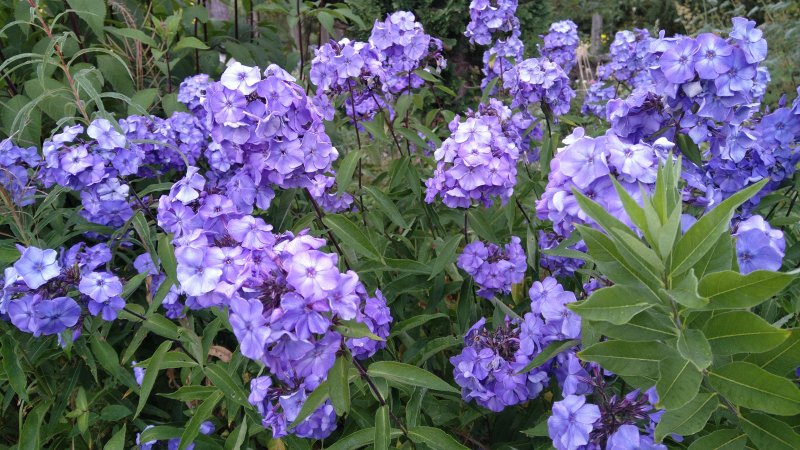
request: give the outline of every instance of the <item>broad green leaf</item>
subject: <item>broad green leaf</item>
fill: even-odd
[[[703,165],[701,153],[697,145],[687,134],[679,133],[676,138],[676,143],[682,154],[699,167]]]
[[[2,366],[9,383],[13,391],[24,401],[28,401],[27,386],[27,379],[25,374],[19,363],[18,355],[14,346],[14,342],[10,336],[4,335],[0,341],[0,356],[2,356]]]
[[[677,342],[677,350],[683,357],[693,362],[696,367],[700,370],[704,370],[711,365],[713,357],[710,345],[707,340],[702,331],[694,329],[687,329],[679,335]]]
[[[230,374],[225,369],[221,364],[210,364],[204,368],[204,374],[212,383],[224,393],[226,398],[238,404],[247,408],[252,407],[247,400],[248,395],[242,386],[241,380],[234,380]]]
[[[610,338],[635,342],[641,342],[672,339],[677,337],[678,331],[670,319],[665,314],[658,312],[654,307],[641,313],[633,317],[627,324],[621,325],[615,325],[605,322],[591,322],[593,326],[600,333]]]
[[[140,42],[148,46],[153,47],[158,47],[158,45],[154,39],[138,29],[127,28],[109,27],[104,27],[104,30],[121,38],[126,38],[135,40]]]
[[[389,418],[389,405],[378,406],[375,416],[374,450],[388,450],[391,442],[391,426]]]
[[[463,346],[463,339],[455,336],[444,336],[432,339],[431,339],[426,342],[423,348],[406,359],[405,362],[419,366],[423,365],[427,360],[449,348],[458,347]]]
[[[180,334],[178,326],[174,322],[159,314],[154,314],[149,316],[142,326],[146,329],[160,336],[173,340],[177,340]],[[162,284],[168,284],[167,280]]]
[[[349,362],[345,355],[341,355],[336,358],[333,366],[328,374],[329,393],[331,402],[339,416],[349,413],[350,408],[350,389],[348,375]]]
[[[144,114],[153,104],[158,94],[158,89],[152,88],[138,91],[131,98],[131,104],[128,105],[128,115],[139,114]]]
[[[385,266],[398,272],[411,273],[423,275],[429,275],[431,272],[431,268],[427,265],[418,261],[407,259],[397,259],[387,258],[384,260]]]
[[[191,36],[185,36],[181,38],[172,50],[176,52],[185,49],[191,49],[206,50],[210,48],[207,45],[195,37]]]
[[[731,235],[727,233],[723,233],[708,252],[694,265],[695,275],[700,279],[709,274],[732,269],[732,262],[735,256],[734,249],[733,239]]]
[[[382,191],[370,186],[365,186],[364,189],[373,197],[383,213],[396,225],[402,228],[409,228],[408,224],[392,200],[387,197]]]
[[[17,448],[22,449],[41,449],[44,442],[41,428],[42,422],[50,406],[50,402],[44,402],[36,406],[26,414],[22,425]]]
[[[458,393],[459,391],[437,376],[430,372],[412,365],[390,361],[379,361],[371,364],[368,369],[368,373],[370,376],[382,378],[388,381],[416,387],[420,387],[447,392]]]
[[[675,283],[672,289],[666,291],[667,295],[676,302],[683,306],[694,309],[703,307],[708,303],[708,299],[701,296],[698,292],[698,280],[694,273],[694,269],[690,269],[687,273],[683,275],[679,281]]]
[[[526,373],[540,366],[560,353],[575,346],[580,344],[580,341],[576,340],[566,340],[562,341],[556,341],[551,343],[546,347],[527,365],[517,373]]]
[[[423,399],[427,393],[427,389],[423,388],[415,388],[409,400],[405,406],[406,424],[407,427],[414,427],[418,426],[419,418]]]
[[[702,430],[706,425],[713,412],[717,409],[719,402],[716,394],[706,393],[701,393],[681,408],[665,412],[655,430],[655,438],[658,443],[669,434],[677,434],[683,436],[691,435]]]
[[[411,440],[416,443],[425,445],[434,450],[470,450],[461,444],[448,434],[440,429],[426,426],[419,426],[408,429],[408,435]]]
[[[674,356],[662,360],[659,365],[660,369],[660,377],[656,387],[659,398],[659,400],[656,406],[667,411],[679,409],[696,397],[699,391],[703,376],[699,369],[690,361],[679,356]]]
[[[377,341],[385,341],[383,339],[371,332],[365,323],[354,320],[342,320],[334,326],[334,330],[346,337],[355,338],[363,338],[365,337]]]
[[[296,416],[288,427],[289,429],[293,428],[305,420],[315,411],[330,398],[329,395],[329,389],[327,381],[324,381],[309,395],[300,410],[297,416]]]
[[[323,218],[324,224],[329,228],[344,245],[351,248],[360,254],[375,261],[382,262],[383,259],[380,253],[372,243],[364,232],[343,215],[329,215]]]
[[[763,414],[757,413],[746,413],[739,418],[742,429],[747,433],[747,437],[752,441],[759,450],[796,450],[800,448],[800,435],[787,423]]]
[[[765,179],[736,193],[716,206],[702,217],[678,240],[671,259],[670,276],[675,277],[687,271],[700,261],[716,244],[721,234],[728,233],[729,223],[735,209],[760,191],[769,179]]]
[[[67,0],[68,5],[75,11],[76,15],[86,22],[94,33],[101,39],[104,35],[104,28],[103,26],[106,15],[106,3],[102,0]]]
[[[164,341],[156,350],[150,360],[141,385],[139,393],[139,401],[133,418],[137,418],[147,402],[160,370],[164,355],[168,352],[172,345],[172,341]]]
[[[723,271],[710,274],[701,279],[698,289],[701,295],[709,299],[708,309],[729,309],[750,308],[756,306],[769,299],[782,290],[795,278],[795,274],[783,273],[763,270],[759,270],[745,274],[733,271]]]
[[[122,428],[115,433],[113,435],[106,443],[102,450],[124,450],[126,430],[127,428],[127,424],[123,423]]]
[[[800,389],[789,379],[772,374],[751,363],[739,361],[731,363],[719,368],[712,368],[708,374],[708,378],[713,388],[736,405],[777,415],[788,416],[800,414]]]
[[[437,257],[430,264],[431,274],[428,279],[431,280],[444,270],[449,265],[456,261],[456,251],[462,239],[463,235],[459,234],[447,239],[444,244],[437,248]]]
[[[344,437],[337,439],[337,441],[331,445],[327,447],[327,450],[355,450],[366,446],[374,442],[375,430],[374,426],[369,428],[362,429]],[[392,429],[391,434],[392,439],[396,438],[402,435],[401,431],[396,429]]]
[[[586,301],[569,304],[568,307],[586,320],[603,321],[618,325],[626,323],[635,315],[653,306],[653,303],[649,302],[647,294],[637,289],[622,285],[615,285],[594,291]]]
[[[696,440],[689,446],[689,450],[743,450],[747,442],[747,436],[738,430],[730,429],[723,429],[715,431]]]
[[[357,150],[350,150],[344,158],[339,166],[336,176],[337,192],[341,193],[346,191],[353,177],[356,168],[361,156],[361,152]]]
[[[731,311],[712,317],[705,325],[703,332],[715,354],[720,355],[730,355],[740,353],[758,353],[767,351],[779,345],[788,338],[790,332],[773,326],[757,315],[748,311]]]
[[[798,328],[790,330],[790,336],[781,344],[773,349],[763,353],[751,354],[746,357],[745,361],[753,363],[768,371],[778,375],[784,375],[796,369],[800,360],[800,332]]]
[[[212,416],[215,407],[224,397],[223,391],[217,391],[206,399],[195,411],[188,423],[186,425],[182,434],[178,450],[185,450],[195,439],[199,433],[201,424]]]
[[[631,342],[610,340],[594,344],[586,348],[577,354],[582,360],[596,362],[606,369],[623,376],[641,376],[657,378],[659,374],[659,362],[673,352],[666,345],[656,342]]]
[[[139,388],[131,372],[125,369],[120,365],[120,361],[117,353],[109,343],[99,336],[94,335],[90,341],[90,347],[93,354],[102,367],[125,385],[132,389],[138,390]]]

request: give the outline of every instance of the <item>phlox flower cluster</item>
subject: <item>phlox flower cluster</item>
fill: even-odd
[[[327,120],[332,120],[334,112],[333,103],[338,99],[343,99],[346,115],[350,119],[355,117],[356,121],[371,120],[378,111],[387,107],[382,98],[380,82],[384,72],[379,53],[375,47],[369,43],[353,41],[344,38],[338,42],[332,41],[315,50],[315,56],[311,63],[309,78],[317,87],[315,101]]]
[[[276,380],[265,378],[253,383],[251,400],[263,417],[265,427],[271,427],[275,437],[291,432],[300,436],[322,438],[334,431],[336,423],[332,408],[328,402],[293,430],[287,430],[287,425],[293,421],[306,398],[326,377],[338,352],[345,348],[356,358],[370,357],[384,344],[367,338],[346,338],[334,330],[341,321],[357,321],[366,325],[371,332],[383,338],[388,335],[391,318],[385,300],[379,291],[370,296],[354,271],[339,272],[337,255],[321,251],[326,241],[310,236],[307,232],[274,234],[271,227],[260,218],[238,209],[230,191],[218,189],[210,173],[203,175],[192,166],[184,178],[174,185],[169,194],[161,198],[159,208],[159,226],[173,234],[180,292],[186,296],[185,304],[191,308],[228,307],[230,322],[244,356],[264,364]]]
[[[467,112],[465,122],[458,115],[449,123],[451,134],[434,153],[437,165],[432,178],[426,180],[426,202],[432,203],[439,195],[446,206],[453,208],[467,208],[477,201],[488,207],[493,203],[492,197],[499,197],[503,203],[507,202],[516,184],[516,163],[519,158],[519,131],[512,119],[511,110],[498,101],[493,99],[489,105],[480,105],[478,112]]]
[[[35,182],[31,179],[32,173],[41,165],[41,159],[35,147],[22,148],[13,144],[10,138],[0,141],[0,186],[7,191],[13,204],[20,206],[27,206],[35,202],[36,187]]]
[[[475,241],[466,245],[457,262],[458,266],[469,274],[479,287],[477,294],[482,297],[490,299],[499,294],[507,294],[511,292],[512,285],[520,283],[524,278],[527,265],[525,254],[520,243],[520,238],[512,235],[511,242],[502,247],[493,243],[485,243],[481,241]]]
[[[608,56],[610,61],[597,67],[597,80],[588,87],[582,108],[582,114],[590,113],[605,118],[606,103],[617,96],[617,86],[626,86],[632,89],[651,84],[652,80],[648,68],[654,58],[650,50],[651,37],[647,29],[634,29],[633,31],[625,30],[617,32],[613,41],[610,46]]]
[[[373,27],[369,42],[378,52],[383,67],[380,73],[382,88],[386,94],[400,94],[412,89],[416,89],[424,85],[425,81],[413,71],[420,70],[438,72],[446,67],[446,61],[442,54],[442,42],[438,39],[426,34],[421,23],[417,21],[413,13],[406,11],[399,11],[388,15],[384,21],[376,21]]]
[[[0,299],[0,317],[10,322],[21,331],[37,336],[46,335],[57,335],[71,328],[73,340],[79,336],[82,325],[81,319],[87,313],[107,321],[115,320],[120,310],[126,305],[121,296],[123,289],[122,281],[115,274],[100,269],[113,258],[109,249],[105,244],[98,244],[92,247],[80,242],[67,249],[41,249],[33,246],[27,247],[18,246],[21,256],[15,263],[4,270],[2,295]]]
[[[628,225],[632,225],[623,208],[609,175],[614,176],[631,196],[640,201],[642,193],[640,186],[644,188],[645,194],[651,190],[655,181],[659,160],[663,159],[674,144],[662,138],[652,145],[643,142],[636,144],[625,143],[610,131],[605,135],[594,138],[585,136],[583,128],[576,128],[572,134],[564,139],[565,147],[561,148],[551,162],[551,168],[546,188],[536,207],[538,218],[552,221],[555,233],[562,238],[570,236],[575,224],[592,223],[590,219],[579,206],[571,189],[576,189],[584,195],[598,203],[607,211]]]
[[[213,169],[238,177],[256,189],[271,190],[272,184],[282,188],[310,187],[315,176],[331,173],[331,164],[339,155],[325,132],[322,114],[300,86],[295,83],[293,77],[276,65],[271,65],[262,73],[258,67],[250,67],[235,63],[228,67],[218,82],[211,83],[207,88],[204,106],[209,116],[211,135],[214,141],[213,154],[208,159]]]
[[[492,45],[484,52],[482,71],[484,75],[481,85],[483,89],[492,80],[498,78],[502,80],[503,74],[512,69],[514,65],[522,60],[524,56],[524,45],[520,37],[521,35],[519,21],[515,14],[518,6],[518,0],[473,0],[469,6],[470,20],[465,33],[471,43],[485,46]]]
[[[508,90],[513,99],[511,108],[519,108],[524,111],[528,111],[531,106],[538,105],[544,110],[550,110],[554,116],[559,116],[569,112],[571,99],[575,97],[575,92],[570,86],[568,77],[559,65],[546,58],[529,58],[517,64],[514,68],[503,75],[503,87]]]
[[[207,145],[208,135],[201,122],[189,113],[179,112],[167,119],[132,116],[122,119],[116,125],[103,118],[95,119],[86,129],[81,125],[68,126],[43,143],[44,161],[37,177],[45,187],[59,185],[80,192],[83,209],[79,212],[87,221],[109,226],[120,226],[133,216],[134,209],[140,206],[131,191],[129,179],[151,177],[170,170],[185,168],[185,161],[192,162],[200,158]]]
[[[586,375],[572,349],[560,354],[540,367],[526,373],[518,373],[552,341],[579,338],[581,325],[580,317],[568,310],[566,305],[577,300],[572,292],[566,290],[551,277],[539,282],[535,282],[530,291],[532,310],[521,319],[507,319],[495,330],[488,329],[484,318],[473,325],[464,337],[465,347],[461,353],[451,359],[454,369],[454,378],[462,389],[462,396],[465,401],[475,400],[478,404],[493,411],[500,411],[508,407],[536,398],[553,376],[570,392],[579,393],[589,392],[588,385],[581,379]]]
[[[549,59],[557,64],[568,74],[576,62],[576,54],[579,41],[577,26],[572,20],[564,20],[558,22],[552,23],[547,34],[543,36],[543,45],[539,46],[539,51],[540,55]]]
[[[184,79],[180,84],[177,99],[187,107],[191,113],[201,119],[205,118],[206,112],[204,105],[205,99],[205,92],[211,82],[210,77],[206,74],[198,74]]]

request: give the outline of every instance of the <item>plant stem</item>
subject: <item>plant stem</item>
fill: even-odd
[[[361,363],[353,356],[352,361],[359,372],[362,379],[366,382],[370,389],[378,400],[379,404],[386,407],[387,403],[383,396]],[[389,412],[390,416],[395,423],[405,436],[408,438],[408,431],[405,426],[394,414],[390,409]]]
[[[323,221],[324,214],[316,201],[308,190],[307,188],[303,188],[304,192],[306,196],[312,205],[317,217],[317,220],[320,227],[325,230],[331,242],[334,246],[337,252],[340,256],[346,268],[350,270],[351,268],[344,253],[338,243],[333,234],[325,225]]]

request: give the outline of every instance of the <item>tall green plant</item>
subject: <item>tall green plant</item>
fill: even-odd
[[[800,348],[797,330],[778,328],[751,311],[786,287],[796,277],[796,272],[784,273],[760,270],[745,274],[738,272],[729,225],[736,208],[756,194],[767,180],[739,192],[719,204],[682,234],[681,229],[680,162],[669,160],[659,172],[653,196],[643,196],[642,207],[615,181],[616,189],[637,233],[579,192],[575,192],[581,207],[603,230],[580,225],[580,233],[588,248],[588,259],[615,285],[595,291],[589,298],[570,307],[584,319],[584,349],[579,356],[617,374],[630,385],[644,389],[655,386],[660,400],[656,406],[667,410],[654,433],[659,442],[670,434],[691,435],[706,429],[710,434],[697,440],[697,448],[718,448],[706,445],[723,435],[729,440],[744,435],[759,449],[800,448],[800,436],[783,418],[800,414],[800,389],[787,375],[800,362]]]

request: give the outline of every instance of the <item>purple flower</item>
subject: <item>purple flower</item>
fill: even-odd
[[[271,232],[272,226],[265,223],[263,219],[250,216],[242,217],[244,218],[231,220],[227,225],[227,232],[246,249],[257,250],[266,248],[274,244],[275,240],[274,236]]]
[[[34,335],[42,334],[47,335],[57,334],[67,329],[76,325],[80,316],[81,312],[80,308],[74,300],[68,297],[58,297],[51,299],[39,301],[34,307],[35,318],[37,325]]]
[[[118,132],[108,120],[104,119],[96,119],[87,127],[87,134],[92,138],[96,140],[101,149],[112,150],[118,148],[124,148],[126,145],[126,140],[124,136]]]
[[[205,250],[196,248],[184,247],[180,251],[176,251],[176,256],[178,261],[177,272],[177,277],[185,292],[189,295],[198,296],[213,291],[217,286],[222,274],[222,268],[210,266]]]
[[[701,33],[696,39],[699,48],[695,56],[695,63],[694,67],[701,79],[706,79],[711,80],[716,79],[721,74],[727,72],[730,68],[730,57],[733,49],[727,42],[718,36],[712,33]]]
[[[17,273],[24,281],[29,288],[33,289],[37,289],[51,279],[56,277],[60,274],[61,268],[57,260],[57,254],[55,250],[50,249],[42,250],[36,247],[28,247],[23,250],[20,258],[15,262],[13,266]]]
[[[755,215],[740,223],[735,234],[736,238],[736,250],[740,271],[744,274],[757,270],[767,270],[776,271],[781,268],[785,247],[785,243],[782,231],[771,228],[767,222],[760,216]]]
[[[100,303],[104,303],[111,298],[119,296],[123,292],[123,287],[118,277],[106,272],[93,272],[82,277],[78,287],[79,291],[83,294],[88,296],[93,300]]]
[[[547,420],[549,434],[553,442],[553,446],[558,450],[572,450],[589,443],[589,435],[593,429],[593,425],[601,416],[599,408],[595,405],[586,403],[586,396],[567,395],[563,400],[553,403],[552,416]]]
[[[336,259],[334,255],[327,254],[314,250],[298,253],[292,257],[286,280],[293,287],[303,296],[311,300],[320,300],[336,288],[339,278],[339,272],[336,266]]]
[[[146,369],[142,367],[139,367],[137,362],[132,360],[131,364],[133,371],[136,383],[140,386],[142,385],[143,380],[146,373]]]
[[[646,435],[640,435],[639,429],[635,425],[625,424],[621,426],[609,437],[606,448],[608,450],[666,450],[668,446],[661,444],[655,444],[652,438]]]
[[[733,23],[733,28],[729,36],[736,41],[743,50],[745,54],[747,62],[752,64],[762,61],[766,58],[767,50],[767,41],[762,38],[762,31],[754,27],[756,22],[740,17],[736,17],[732,19]]]
[[[661,69],[667,80],[673,83],[684,83],[694,79],[694,62],[695,54],[699,52],[699,47],[696,41],[690,38],[685,38],[680,40],[660,57],[659,62]]]
[[[261,73],[257,67],[247,67],[238,62],[233,62],[223,73],[220,78],[220,83],[226,88],[232,91],[239,91],[245,94],[249,94],[255,90],[257,85],[261,80]]]
[[[263,356],[266,342],[270,335],[271,329],[267,326],[267,322],[263,315],[263,306],[258,300],[248,300],[237,296],[232,299],[230,305],[230,314],[229,319],[234,333],[239,341],[242,354],[249,358],[257,360]]]
[[[570,146],[570,151],[563,153],[559,160],[559,170],[565,175],[572,178],[573,182],[580,188],[586,188],[592,182],[598,178],[609,174],[610,172],[606,159],[605,153],[599,148],[593,140],[582,140]]]

